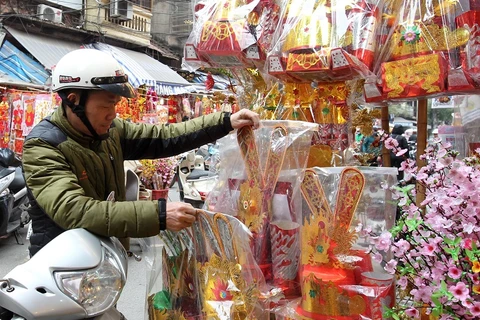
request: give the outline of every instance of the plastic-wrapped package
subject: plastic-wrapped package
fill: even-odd
[[[363,78],[370,74],[373,63],[377,29],[381,13],[380,7],[382,0],[362,0],[350,2],[338,2],[327,0],[320,1],[312,0],[291,0],[284,2],[278,32],[274,35],[272,48],[267,57],[267,72],[285,81],[304,82],[318,81],[318,82],[347,80],[355,78]]]
[[[382,84],[377,87],[374,81],[366,81],[366,97],[368,102],[389,99],[403,99],[423,97],[442,93],[446,91],[455,92],[461,92],[474,89],[474,84],[470,73],[474,73],[474,69],[466,67],[472,59],[465,59],[472,51],[468,49],[473,46],[474,38],[469,28],[474,28],[474,15],[465,14],[470,10],[458,1],[440,0],[427,1],[409,0],[388,0],[383,7],[383,12],[381,26],[377,43],[377,52],[374,71],[378,74]],[[470,38],[471,45],[466,45]]]
[[[196,2],[194,27],[186,44],[184,52],[185,62],[193,69],[203,66],[209,66],[226,68],[245,67],[251,67],[262,61],[265,61],[265,50],[270,44],[272,34],[278,20],[279,7],[274,0],[203,0]]]
[[[197,222],[190,228],[178,232],[162,231],[158,237],[149,238],[146,255],[149,266],[147,297],[149,319],[173,319],[177,320],[210,319],[224,320],[235,319],[268,319],[269,313],[263,304],[264,279],[251,254],[248,241],[250,234],[247,228],[235,218],[227,215],[199,210]]]
[[[247,225],[253,235],[251,244],[254,257],[268,282],[279,286],[289,293],[299,289],[296,273],[297,254],[299,218],[301,211],[301,197],[298,189],[309,152],[313,132],[318,128],[316,124],[297,121],[262,121],[260,129],[254,130],[248,128],[240,130],[237,135],[233,134],[218,140],[221,161],[218,182],[207,198],[207,205],[214,210],[235,216]]]
[[[389,190],[381,187],[381,183],[391,188],[396,182],[396,168],[346,167],[321,168],[307,169],[301,188],[305,204],[300,230],[301,248],[299,274],[301,285],[301,297],[278,309],[277,313],[287,319],[370,319],[383,319],[383,306],[393,307],[395,299],[394,281],[393,276],[384,271],[382,265],[370,256],[369,249],[371,239],[360,231],[368,227],[379,233],[394,226],[396,205]]]
[[[476,87],[480,86],[480,11],[480,2],[477,0],[470,0],[468,1],[462,1],[462,10],[457,11],[456,24],[457,28],[463,28],[469,31],[468,41],[464,49],[460,53],[460,59],[462,68],[474,82]]]

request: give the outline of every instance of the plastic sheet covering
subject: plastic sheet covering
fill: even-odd
[[[389,99],[406,99],[438,95],[447,92],[465,92],[478,87],[479,69],[475,64],[478,59],[478,6],[477,1],[461,1],[439,0],[428,1],[408,0],[387,0],[384,5],[381,19],[374,64],[374,72],[378,75],[379,81],[372,79],[366,82],[365,92],[367,101],[375,101]]]
[[[396,184],[396,168],[343,167],[307,169],[301,188],[305,204],[299,232],[301,244],[299,274],[301,286],[301,292],[297,299],[293,299],[275,310],[280,319],[383,319],[383,308],[393,306],[395,300],[394,277],[384,271],[382,265],[369,255],[369,246],[373,245],[372,240],[362,232],[368,228],[378,233],[391,228],[395,220],[396,205],[389,190],[381,188],[382,183],[386,188]]]
[[[199,210],[197,222],[190,228],[178,232],[162,231],[158,237],[152,237],[148,239],[146,258],[148,266],[147,290],[148,312],[148,319],[216,319],[220,320],[241,319],[266,319],[270,316],[263,303],[264,280],[260,270],[254,260],[249,247],[250,232],[242,223],[235,218],[227,215]]]
[[[283,10],[281,14],[279,26],[273,37],[272,49],[268,55],[266,64],[268,73],[286,81],[307,82],[341,81],[356,78],[363,78],[369,75],[373,65],[377,31],[380,19],[382,0],[337,1],[323,0],[285,0],[282,5]]]
[[[299,244],[298,234],[301,211],[301,198],[299,187],[309,152],[313,132],[318,128],[316,124],[297,121],[262,121],[259,130],[241,130],[236,134],[231,134],[219,140],[220,162],[219,178],[216,186],[209,194],[206,203],[210,210],[219,211],[235,216],[244,223],[252,233],[251,247],[255,259],[262,271],[267,283],[281,289],[288,295],[300,291],[297,275]]]
[[[196,69],[202,66],[209,66],[227,68],[250,67],[261,64],[265,59],[265,50],[270,44],[272,35],[278,20],[279,7],[274,0],[208,0],[204,1],[196,1],[194,6],[195,10],[195,19],[193,29],[185,46],[184,56],[186,67]]]

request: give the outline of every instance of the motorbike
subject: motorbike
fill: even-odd
[[[17,243],[22,244],[21,238],[18,233],[19,229],[24,227],[31,221],[27,211],[29,204],[26,185],[22,171],[22,165],[21,160],[16,157],[14,152],[6,147],[0,150],[0,238],[12,234],[15,236]]]
[[[71,229],[62,233],[51,241],[27,262],[16,267],[0,280],[0,320],[41,319],[73,320],[80,319],[109,320],[125,320],[123,314],[117,310],[115,306],[126,283],[128,267],[128,253],[117,238],[98,236],[84,229]],[[138,200],[139,186],[139,180],[134,171],[126,169],[126,194],[127,200]],[[106,199],[113,201],[114,195],[110,196]]]
[[[205,165],[205,156],[193,150],[191,150],[182,156],[177,168],[178,178],[178,185],[180,197],[180,200],[190,204],[197,208],[202,208],[206,198],[216,182],[217,174],[208,170],[209,167]]]
[[[128,264],[126,251],[118,239],[97,236],[84,229],[72,229],[64,232],[51,241],[27,262],[15,268],[0,280],[0,320],[21,319],[55,319],[62,320],[85,319],[126,319],[115,307],[126,281]]]

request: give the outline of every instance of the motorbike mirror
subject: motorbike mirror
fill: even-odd
[[[188,153],[186,159],[187,157],[187,161],[192,162],[196,161],[195,160],[195,158],[196,156],[194,151],[192,151]]]

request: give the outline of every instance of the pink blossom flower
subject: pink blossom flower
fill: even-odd
[[[384,144],[387,149],[392,150],[398,147],[398,141],[395,139],[390,137],[386,139]]]
[[[420,316],[420,312],[415,308],[408,308],[405,312],[406,315],[415,319],[418,319]]]
[[[396,152],[396,153],[395,155],[399,157],[403,156],[404,154],[408,152],[408,149],[401,149],[400,151]]]
[[[433,244],[427,243],[420,248],[420,253],[423,255],[427,256],[431,256],[435,255],[436,248]]]
[[[463,282],[459,282],[455,285],[451,286],[448,288],[450,293],[452,293],[453,296],[460,301],[462,301],[466,300],[469,296],[469,290]]]
[[[392,259],[388,262],[387,263],[384,268],[387,272],[391,274],[395,274],[397,263],[397,261]]]
[[[461,270],[454,266],[452,267],[450,267],[448,271],[448,276],[453,279],[459,279],[461,277],[462,273],[462,271]]]
[[[405,290],[408,284],[408,281],[407,277],[403,276],[399,278],[397,282],[397,286],[398,284],[402,290]]]
[[[374,253],[373,257],[371,258],[375,261],[379,263],[381,263],[383,260],[383,256],[379,253]]]
[[[407,241],[403,239],[399,239],[394,245],[392,249],[396,257],[400,257],[404,255],[410,248],[410,243]]]
[[[480,302],[475,302],[473,303],[472,304],[472,305],[469,310],[472,316],[480,316]]]
[[[392,237],[391,233],[387,231],[383,231],[376,241],[375,242],[377,250],[386,251],[390,248],[391,244]]]

